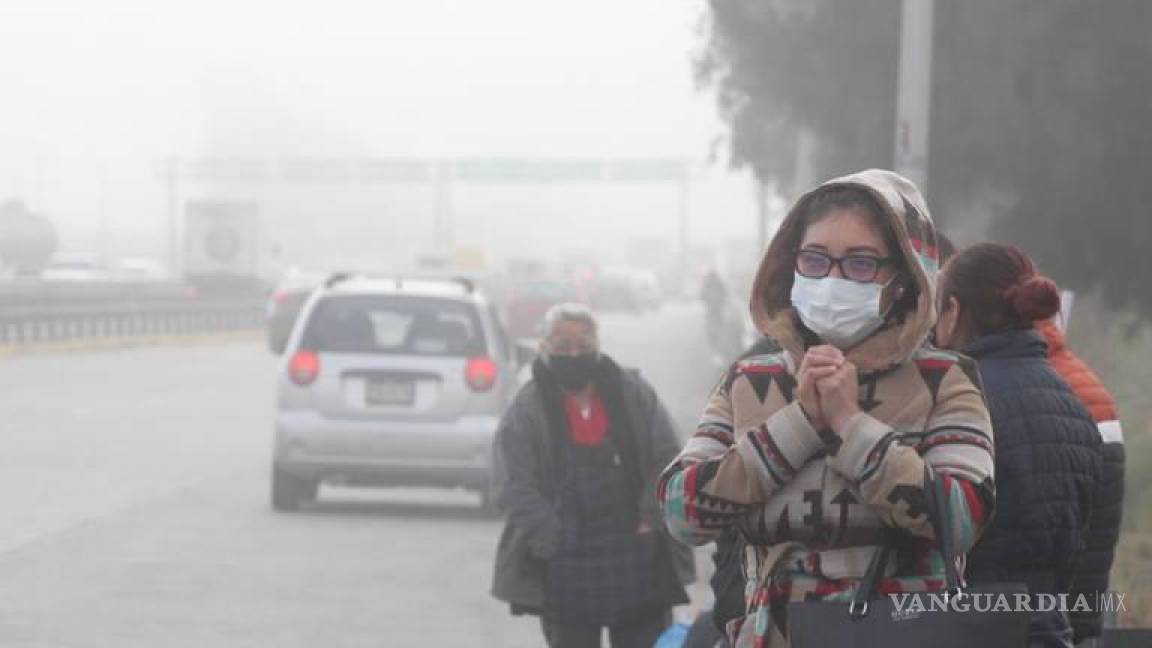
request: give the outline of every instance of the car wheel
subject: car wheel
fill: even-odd
[[[315,499],[318,492],[318,481],[297,476],[274,466],[272,470],[271,485],[271,502],[273,509],[280,511],[292,511],[298,509],[301,503]]]

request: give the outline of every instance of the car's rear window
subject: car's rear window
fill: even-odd
[[[423,297],[346,295],[325,297],[315,306],[303,335],[303,346],[318,352],[426,355],[431,356],[468,356],[485,354],[486,346],[479,318],[473,305],[452,300]]]

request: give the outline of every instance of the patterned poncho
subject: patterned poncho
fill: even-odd
[[[658,493],[669,529],[682,541],[698,545],[714,540],[727,528],[737,527],[750,544],[745,563],[747,616],[728,625],[735,646],[787,646],[786,603],[805,599],[848,600],[874,553],[892,528],[906,531],[901,559],[891,566],[881,586],[882,592],[942,590],[944,565],[934,547],[925,486],[929,479],[943,479],[950,503],[949,521],[960,552],[973,545],[994,503],[992,429],[972,361],[923,344],[934,320],[935,237],[921,196],[909,182],[889,172],[870,171],[829,183],[862,187],[878,199],[900,240],[903,257],[911,260],[919,294],[915,311],[883,328],[846,354],[859,370],[861,412],[839,434],[813,428],[795,399],[797,367],[807,345],[787,299],[798,220],[806,195],[787,218],[765,256],[754,289],[751,309],[761,331],[779,347],[735,362],[713,393],[694,436],[662,476]]]

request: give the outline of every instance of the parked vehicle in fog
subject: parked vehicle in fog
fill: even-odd
[[[596,281],[592,304],[594,308],[600,311],[625,311],[638,313],[659,309],[661,302],[659,282],[655,274],[651,272],[626,268],[613,268],[601,272]]]
[[[541,324],[545,313],[553,306],[560,303],[579,301],[579,296],[575,285],[561,280],[548,278],[540,278],[517,282],[511,286],[506,302],[505,310],[509,333],[513,338],[541,338]]]
[[[400,485],[462,487],[479,491],[487,503],[493,435],[500,417],[516,390],[516,372],[527,359],[507,338],[493,307],[469,280],[419,279],[342,274],[331,277],[311,294],[290,337],[279,377],[271,497],[275,509],[289,510],[316,498],[321,481],[351,486]]]
[[[52,282],[106,282],[110,280],[111,275],[97,254],[61,254],[54,257],[41,271],[39,276],[42,280]]]
[[[294,269],[285,274],[275,288],[267,303],[266,312],[266,334],[268,347],[274,353],[283,353],[297,318],[312,291],[324,281],[325,275],[320,273],[303,271]]]
[[[126,281],[164,281],[169,279],[168,270],[162,262],[154,259],[139,257],[132,257],[119,260],[114,269],[114,276],[117,280]]]

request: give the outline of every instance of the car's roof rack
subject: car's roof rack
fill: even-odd
[[[450,280],[462,285],[468,294],[473,294],[476,290],[476,282],[470,278],[461,276],[455,276],[450,278]]]
[[[467,294],[475,294],[477,285],[473,279],[462,276],[412,275],[399,274],[389,275],[341,271],[332,273],[324,283],[326,288],[332,288],[355,277],[363,277],[371,279],[393,280],[398,290],[402,288],[405,281],[422,281],[454,283],[463,288]]]
[[[325,280],[324,285],[327,288],[331,288],[338,284],[348,280],[353,276],[353,273],[347,272],[334,272]]]

